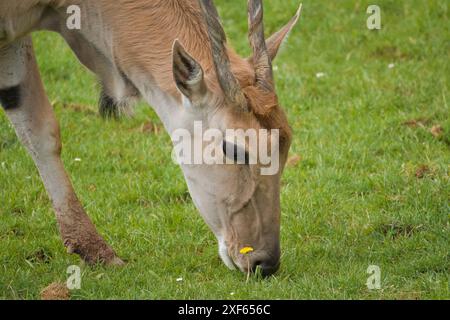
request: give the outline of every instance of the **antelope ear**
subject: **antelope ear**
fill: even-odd
[[[266,45],[272,62],[276,57],[283,43],[287,38],[290,33],[297,23],[301,14],[302,5],[301,4],[295,16],[280,30],[274,34],[268,39],[266,41]]]
[[[173,47],[173,74],[177,87],[181,92],[184,95],[192,102],[202,97],[207,93],[206,84],[204,80],[204,73],[200,64],[193,58],[186,51],[179,41],[175,40]]]

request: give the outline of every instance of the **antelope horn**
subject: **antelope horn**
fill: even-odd
[[[253,51],[253,60],[256,76],[256,82],[259,87],[267,91],[274,91],[274,84],[272,62],[267,47],[264,34],[263,9],[262,0],[248,0],[248,12],[249,36],[249,41]]]
[[[205,20],[210,41],[213,60],[219,83],[227,99],[232,103],[242,107],[244,111],[249,111],[247,101],[243,93],[240,85],[231,70],[231,64],[228,56],[226,47],[227,41],[225,32],[220,22],[217,10],[212,0],[199,0],[200,4]]]

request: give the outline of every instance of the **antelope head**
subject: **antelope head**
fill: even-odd
[[[239,58],[228,46],[225,33],[212,0],[199,0],[205,27],[210,42],[203,45],[208,47],[209,60],[197,61],[177,40],[173,47],[173,73],[177,87],[182,94],[184,116],[180,127],[189,129],[193,145],[197,145],[204,154],[215,154],[215,160],[223,158],[223,163],[206,161],[200,162],[182,163],[182,167],[192,197],[198,209],[218,239],[220,257],[229,268],[237,268],[244,272],[254,271],[259,265],[265,277],[279,270],[280,261],[280,179],[287,157],[291,142],[291,132],[284,113],[279,105],[274,83],[272,63],[283,41],[299,19],[300,11],[285,26],[266,41],[264,32],[262,0],[248,0],[249,41],[254,54],[248,59]],[[261,149],[266,150],[273,162],[269,164],[260,157]],[[227,133],[234,128],[237,139],[230,140]],[[250,253],[242,254],[243,247],[251,247]],[[252,135],[256,142],[256,151],[250,142]],[[194,123],[201,124],[202,131],[198,130]],[[202,136],[207,130],[214,133]],[[207,142],[213,142],[213,148]]]

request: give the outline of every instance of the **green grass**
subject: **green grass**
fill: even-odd
[[[117,269],[83,267],[82,290],[72,292],[72,299],[235,299],[435,299],[449,299],[450,236],[449,209],[450,181],[450,124],[449,93],[450,25],[447,1],[406,1],[380,0],[383,26],[382,31],[369,31],[366,27],[368,1],[305,1],[302,19],[275,64],[279,95],[295,132],[292,153],[301,155],[302,161],[284,172],[282,195],[282,268],[275,278],[264,281],[252,279],[246,284],[244,275],[230,271],[220,262],[214,237],[201,219],[189,198],[181,172],[170,160],[171,147],[168,135],[143,133],[140,127],[147,122],[160,123],[150,108],[140,105],[135,118],[106,122],[97,116],[96,105],[99,91],[95,78],[76,62],[73,55],[58,36],[45,33],[34,36],[43,78],[61,124],[64,148],[63,158],[78,194],[101,233],[128,263],[126,267]],[[0,118],[0,299],[38,299],[40,290],[55,281],[65,281],[67,266],[81,263],[77,257],[67,255],[59,238],[52,208],[33,163],[19,143],[2,110]],[[239,52],[247,54],[245,3],[221,0],[217,2],[232,42]],[[297,1],[266,1],[266,26],[268,33],[274,31],[296,11]],[[369,291],[366,286],[368,265],[379,265],[382,272],[382,290]],[[436,139],[429,130],[437,124],[445,131]],[[417,173],[422,165],[429,170],[419,179]],[[420,122],[416,127],[404,123],[414,119]],[[318,72],[326,73],[323,78],[315,77]]]

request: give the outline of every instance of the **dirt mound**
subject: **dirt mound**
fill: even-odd
[[[56,282],[51,284],[42,290],[40,294],[41,294],[41,299],[44,300],[69,300],[70,298],[70,292],[65,284],[61,283],[56,283]]]

